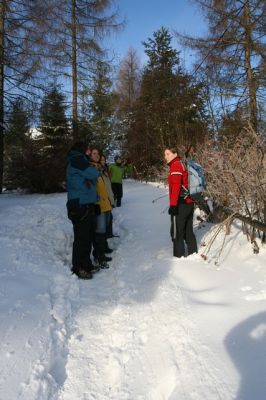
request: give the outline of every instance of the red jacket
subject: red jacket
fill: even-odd
[[[170,206],[174,206],[178,205],[178,204],[180,193],[182,186],[184,186],[187,190],[188,186],[188,172],[185,165],[179,157],[176,157],[168,164],[170,168],[168,177],[169,193],[169,198]],[[188,197],[182,201],[187,203],[191,203],[194,201],[189,197]]]

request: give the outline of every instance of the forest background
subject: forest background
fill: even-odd
[[[222,210],[219,219],[228,222],[241,215],[245,234],[254,244],[254,251],[258,251],[257,238],[265,242],[266,207],[265,114],[266,60],[266,3],[261,0],[194,0],[193,5],[203,15],[207,30],[202,37],[185,35],[175,29],[164,26],[153,32],[142,43],[146,59],[141,63],[137,50],[131,46],[121,61],[117,60],[106,46],[106,39],[114,32],[122,35],[125,22],[119,14],[119,1],[103,0],[49,0],[45,2],[38,0],[2,0],[0,4],[0,191],[22,189],[30,192],[51,193],[65,190],[66,153],[73,142],[80,139],[99,146],[110,159],[116,150],[134,165],[137,179],[164,181],[166,173],[163,162],[163,149],[168,146],[177,146],[182,156],[188,147],[193,146],[193,157],[202,164],[207,177],[208,195],[216,209]],[[195,63],[187,72],[180,50],[186,48],[195,53]]]

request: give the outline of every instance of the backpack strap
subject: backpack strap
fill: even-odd
[[[186,199],[189,195],[189,189],[185,188],[183,184],[181,187],[181,190],[179,196],[180,197],[183,199]],[[182,167],[183,171],[183,172],[188,171],[187,164],[185,160],[179,160],[180,163]],[[184,175],[180,173],[182,176]]]

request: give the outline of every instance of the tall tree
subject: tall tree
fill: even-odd
[[[1,0],[0,5],[0,194],[2,190],[3,154],[4,149],[3,136],[3,131],[8,119],[5,113],[16,98],[18,94],[23,97],[28,101],[32,100],[31,106],[36,109],[36,101],[33,101],[33,96],[44,86],[41,82],[40,71],[43,66],[42,60],[48,56],[44,49],[48,32],[46,23],[49,19],[51,6],[54,0],[47,0],[45,3],[40,0],[31,1],[19,0]]]
[[[202,9],[208,21],[209,27],[209,32],[207,36],[203,38],[195,38],[178,34],[178,37],[187,45],[194,49],[198,50],[200,55],[199,63],[196,69],[198,70],[202,69],[208,76],[211,81],[215,91],[224,99],[224,110],[226,114],[229,109],[246,106],[246,110],[247,118],[256,130],[258,126],[258,114],[259,96],[261,101],[265,100],[265,82],[262,77],[263,60],[265,59],[266,51],[265,40],[266,30],[265,26],[266,12],[266,5],[265,1],[259,0],[236,0],[232,1],[194,0]]]
[[[70,136],[67,118],[66,115],[66,108],[64,96],[63,96],[55,85],[44,98],[40,111],[40,121],[39,130],[41,134],[39,140],[40,163],[39,168],[41,177],[39,190],[46,192],[50,192],[59,191],[63,189],[62,185],[65,179],[66,154],[70,144]]]
[[[5,1],[0,2],[0,193],[2,193],[3,185],[3,162],[4,142],[4,25],[6,8]]]
[[[29,172],[27,168],[28,146],[30,140],[29,135],[30,121],[29,114],[23,101],[21,98],[16,98],[9,111],[9,117],[7,123],[5,135],[5,175],[4,173],[6,187],[10,189],[25,188],[29,188]]]
[[[116,92],[119,97],[119,108],[123,111],[128,112],[132,111],[133,105],[139,95],[141,74],[141,70],[139,58],[136,51],[132,48],[129,48],[128,52],[120,64],[117,82],[116,88]]]
[[[118,21],[118,15],[113,5],[114,0],[71,0],[69,3],[64,0],[59,0],[56,16],[57,33],[52,46],[52,51],[59,69],[56,74],[62,74],[63,69],[65,77],[70,78],[72,89],[72,130],[74,139],[78,139],[78,125],[80,106],[80,100],[82,92],[87,90],[90,86],[95,63],[103,57],[103,39],[106,34],[122,26]]]
[[[200,92],[200,85],[197,85],[189,75],[182,71],[180,65],[178,52],[172,47],[171,42],[172,38],[167,29],[162,28],[153,34],[153,38],[149,38],[144,44],[146,53],[148,57],[148,62],[143,74],[141,85],[140,95],[137,101],[134,116],[134,120],[129,137],[128,146],[134,160],[140,159],[141,155],[145,163],[145,168],[154,165],[160,165],[162,158],[162,152],[166,145],[184,145],[202,140],[204,133],[204,125],[202,121],[203,107],[203,103]]]
[[[140,91],[141,73],[140,61],[136,51],[130,47],[125,57],[120,64],[115,91],[116,106],[115,121],[115,130],[117,139],[123,153],[127,153],[126,144],[126,138],[132,122],[133,112],[133,108]]]
[[[110,68],[106,62],[98,61],[97,63],[92,86],[90,90],[90,99],[88,111],[89,121],[91,131],[93,134],[94,142],[108,153],[112,139],[114,112],[114,98],[112,90],[112,82],[110,78]]]

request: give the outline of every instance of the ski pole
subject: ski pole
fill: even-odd
[[[159,196],[159,197],[154,199],[153,201],[152,199],[152,203],[154,203],[158,201],[158,200],[168,196],[168,194],[164,194],[166,195]]]

